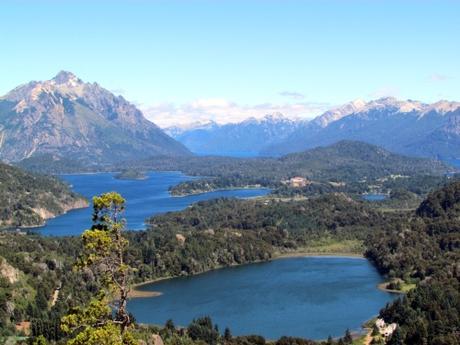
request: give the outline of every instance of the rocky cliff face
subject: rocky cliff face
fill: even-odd
[[[19,280],[19,276],[20,272],[8,263],[4,258],[0,257],[0,277],[2,277],[6,279],[10,284],[14,284],[15,283]]]
[[[144,118],[143,114],[133,105],[120,96],[116,96],[96,83],[85,83],[70,72],[61,72],[51,80],[40,82],[34,81],[16,88],[0,99],[0,159],[8,161],[16,161],[42,154],[58,154],[67,158],[85,159],[100,162],[106,162],[159,155],[175,156],[180,155],[188,155],[189,151],[182,145],[167,135],[154,124]]]

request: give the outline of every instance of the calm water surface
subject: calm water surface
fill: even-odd
[[[378,314],[380,309],[395,296],[377,289],[377,285],[381,282],[381,277],[372,265],[365,259],[338,257],[304,257],[275,260],[270,262],[222,269],[191,277],[177,278],[143,286],[142,290],[163,292],[162,296],[150,298],[139,298],[130,300],[129,309],[140,323],[164,324],[166,320],[171,319],[178,325],[188,325],[193,318],[208,315],[218,324],[221,330],[228,326],[234,335],[259,334],[269,339],[276,339],[283,335],[305,337],[313,339],[326,339],[328,335],[342,336],[347,328],[358,331],[363,322]]]
[[[449,160],[446,160],[447,163],[457,168],[460,168],[460,159],[453,159]]]
[[[198,201],[222,197],[230,197],[247,198],[265,195],[270,191],[266,189],[250,189],[219,191],[183,197],[172,197],[168,191],[169,187],[193,178],[178,172],[150,172],[146,180],[122,180],[114,178],[114,174],[109,173],[62,175],[61,178],[72,185],[73,190],[90,199],[95,195],[111,191],[115,191],[121,194],[127,201],[125,214],[127,221],[127,227],[134,230],[145,229],[145,219],[152,215],[165,212],[181,210]],[[37,228],[44,235],[58,236],[77,235],[90,226],[91,218],[91,208],[73,210],[64,215],[49,220],[45,226]]]
[[[368,194],[363,194],[362,197],[364,200],[371,201],[382,201],[386,199],[387,199],[388,196],[385,194],[374,193],[370,193]]]

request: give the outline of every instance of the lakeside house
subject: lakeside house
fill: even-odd
[[[178,233],[175,235],[176,239],[181,246],[183,246],[185,244],[186,238],[184,235]]]
[[[29,336],[31,333],[31,322],[27,321],[23,321],[15,324],[15,328],[18,333],[21,333],[27,336]]]
[[[397,327],[397,325],[396,323],[386,324],[384,320],[380,318],[378,318],[375,323],[378,329],[380,334],[385,337],[389,337],[395,331]]]
[[[311,181],[303,177],[295,176],[297,177],[294,177],[290,178],[289,183],[291,186],[292,187],[297,188],[304,187],[312,183],[311,182]]]

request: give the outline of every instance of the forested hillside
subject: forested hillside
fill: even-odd
[[[179,161],[166,158],[160,159],[151,159],[134,162],[127,162],[124,166],[128,165],[139,170],[179,170],[190,175],[209,177],[182,183],[172,189],[173,194],[181,195],[196,192],[201,192],[224,188],[230,188],[257,185],[273,188],[282,187],[282,181],[295,176],[300,176],[318,182],[342,182],[352,189],[361,181],[370,182],[393,175],[404,176],[421,176],[428,175],[440,176],[455,169],[435,160],[408,157],[392,153],[376,146],[360,142],[350,141],[342,141],[333,145],[314,149],[300,153],[288,155],[277,159],[263,158],[244,159],[217,157],[197,157],[187,158]]]
[[[59,339],[63,335],[59,328],[60,318],[69,308],[81,305],[86,302],[95,283],[93,277],[73,272],[72,268],[75,258],[81,250],[81,244],[79,238],[45,238],[34,235],[26,235],[25,233],[4,231],[0,233],[0,336],[16,333],[15,324],[24,321],[30,322],[29,329],[32,335],[44,334],[48,339]]]
[[[35,226],[43,224],[44,220],[63,213],[71,209],[85,207],[88,205],[87,201],[82,197],[72,192],[69,186],[55,178],[38,175],[25,172],[15,167],[0,163],[0,227]]]
[[[399,214],[382,214],[359,202],[349,199],[345,195],[337,194],[304,201],[280,202],[275,201],[222,199],[198,203],[183,211],[153,217],[149,221],[150,230],[143,232],[134,232],[129,234],[131,245],[129,255],[132,265],[137,268],[137,279],[142,280],[168,276],[196,274],[213,268],[270,259],[281,253],[288,253],[298,251],[314,253],[337,253],[362,254],[364,250],[363,243],[366,237],[384,226],[387,222],[400,216]]]
[[[382,310],[381,315],[389,322],[396,322],[399,326],[389,344],[458,344],[460,323],[460,182],[455,182],[430,194],[410,220],[389,228],[384,232],[371,237],[367,243],[368,249],[366,254],[376,265],[381,272],[388,275],[395,287],[411,284],[418,284],[402,301],[398,301]]]
[[[386,322],[396,322],[398,327],[388,344],[457,344],[460,312],[459,275],[460,250],[459,225],[460,182],[453,182],[429,195],[416,211],[383,212],[367,203],[353,200],[343,194],[332,194],[300,201],[254,200],[222,199],[198,203],[183,211],[159,215],[149,219],[149,230],[128,233],[129,245],[126,255],[126,263],[134,268],[134,282],[140,282],[159,278],[194,274],[221,267],[272,259],[282,254],[304,253],[345,254],[365,254],[387,278],[391,289],[410,290],[406,297],[389,305],[380,312]],[[69,268],[81,251],[81,241],[76,238],[45,238],[18,233],[2,232],[0,238],[0,251],[2,272],[0,302],[3,334],[13,333],[15,322],[32,320],[31,330],[33,335],[43,334],[49,339],[62,339],[63,335],[58,329],[60,317],[67,312],[69,305],[81,305],[97,287],[97,280],[90,271],[74,272]],[[203,340],[208,344],[215,344],[203,334],[194,338],[166,328],[161,334],[172,343]],[[263,338],[226,338],[215,333],[211,339],[220,339],[228,344],[260,345]],[[279,344],[310,344],[306,340],[285,338]],[[330,340],[326,344],[352,344],[345,338],[338,342]],[[138,328],[139,332],[146,332],[144,328]]]

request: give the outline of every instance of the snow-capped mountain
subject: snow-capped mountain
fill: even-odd
[[[279,155],[303,150],[314,147],[332,144],[341,140],[359,140],[384,147],[392,151],[412,155],[443,158],[460,158],[460,102],[441,101],[431,104],[411,100],[403,101],[392,98],[382,98],[368,102],[355,101],[326,112],[309,122],[302,125],[281,143],[267,145],[261,152],[265,155]]]
[[[212,121],[204,123],[197,123],[181,127],[174,127],[166,129],[167,133],[180,142],[193,152],[203,155],[255,156],[265,146],[282,142],[300,126],[302,122],[299,120],[292,120],[279,113],[269,114],[260,119],[250,118],[242,122],[229,124],[220,125]]]

